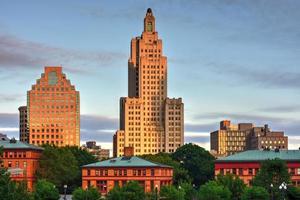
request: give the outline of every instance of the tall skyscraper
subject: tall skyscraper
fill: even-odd
[[[158,38],[158,34],[156,31],[155,18],[150,8],[149,8],[144,19],[144,30],[141,36],[131,39],[131,52],[128,64],[128,97],[122,97],[120,100],[120,128],[114,136],[114,156],[120,156],[124,155],[124,147],[134,147],[134,155],[149,154],[153,154],[161,152],[173,152],[184,143],[184,105],[181,98],[175,99],[171,99],[167,97],[167,57],[163,56],[162,40]]]
[[[59,146],[75,145],[80,146],[80,106],[79,93],[62,72],[62,67],[45,67],[45,72],[41,74],[41,78],[37,80],[35,85],[32,85],[32,89],[27,92],[27,107],[28,137],[27,141],[31,144],[39,145],[46,144],[53,144]]]

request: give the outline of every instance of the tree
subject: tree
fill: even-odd
[[[198,196],[200,200],[231,200],[231,193],[228,188],[218,184],[217,183],[216,181],[210,181],[200,187],[199,191]]]
[[[300,198],[300,187],[290,186],[289,188],[288,186],[287,195],[288,199],[293,200],[293,199],[297,199],[299,200]]]
[[[185,193],[183,189],[176,189],[176,187],[172,185],[168,185],[170,186],[162,186],[160,192],[160,197],[166,200],[184,200]]]
[[[173,184],[178,185],[182,182],[187,182],[191,181],[191,178],[189,176],[188,171],[181,166],[179,162],[172,158],[170,154],[164,153],[157,153],[159,154],[151,155],[153,154],[143,155],[141,156],[142,158],[150,161],[159,163],[167,165],[173,167],[173,172],[174,170],[173,177]]]
[[[63,193],[63,185],[66,184],[68,185],[68,189],[72,191],[81,185],[81,166],[95,162],[97,161],[92,155],[85,150],[82,150],[77,147],[58,147],[46,145],[44,150],[42,154],[41,158],[39,162],[40,166],[37,172],[38,178],[47,180],[55,184],[58,189]]]
[[[192,183],[198,186],[214,178],[214,160],[215,158],[207,151],[203,148],[197,145],[193,144],[189,143],[191,144],[186,144],[176,150],[176,152],[172,154],[172,158],[176,160],[181,163],[184,168],[185,169],[189,172],[189,176],[193,179]]]
[[[55,185],[45,180],[38,180],[35,186],[34,197],[35,200],[58,200],[60,198],[59,193],[59,192],[55,186]]]
[[[44,179],[51,182],[55,184],[57,188],[62,190],[63,185],[66,184],[70,185],[74,179],[78,176],[79,172],[79,170],[77,162],[74,156],[71,151],[65,148],[60,148],[52,146],[45,146],[45,148],[42,154],[39,162],[39,166],[40,166],[37,172],[37,175],[39,179]]]
[[[234,200],[238,200],[241,199],[241,196],[246,186],[242,180],[237,176],[235,176],[231,174],[226,174],[225,176],[221,175],[218,175],[216,181],[219,185],[223,185],[224,187],[228,188],[232,195],[232,199]]]
[[[193,185],[189,182],[184,182],[182,183],[181,183],[179,187],[184,191],[184,199],[187,200],[195,200],[197,197],[197,191],[194,186],[195,185]]]
[[[78,172],[77,171],[76,176],[72,182],[69,182],[68,188],[72,191],[76,188],[80,187],[82,182],[82,172],[81,167],[88,164],[97,162],[98,161],[92,154],[85,150],[81,149],[76,146],[70,146],[72,147],[66,146],[68,147],[64,147],[64,149],[68,150],[72,153],[75,158],[77,162]]]
[[[288,183],[290,182],[290,176],[287,169],[286,162],[277,158],[272,160],[267,160],[261,163],[261,167],[258,173],[254,178],[253,181],[253,185],[263,187],[267,190],[268,192],[271,188],[273,193],[275,199],[279,199],[281,195],[279,188],[279,187],[283,182]],[[273,187],[272,188],[270,186],[272,183]]]
[[[266,189],[262,187],[256,186],[252,186],[254,187],[249,187],[245,188],[245,189],[241,197],[242,200],[267,200],[269,199],[269,195]]]
[[[77,189],[73,191],[72,196],[72,200],[100,200],[100,198],[101,198],[99,193],[96,188],[92,187],[90,187],[86,190],[81,189],[83,188],[77,188]]]
[[[134,181],[130,181],[122,187],[114,187],[109,193],[107,197],[108,200],[141,200],[145,198],[145,196],[144,189],[140,186],[138,182]]]

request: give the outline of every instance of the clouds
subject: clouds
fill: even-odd
[[[26,40],[10,35],[5,35],[1,34],[0,37],[0,70],[19,69],[26,69],[39,68],[45,65],[53,65],[63,64],[66,70],[72,73],[76,73],[80,74],[89,72],[82,67],[87,65],[91,67],[100,66],[106,66],[117,61],[119,59],[124,59],[125,55],[119,52],[102,51],[102,52],[85,51],[85,52],[79,50],[69,49],[58,47],[51,46],[44,44],[30,41]]]

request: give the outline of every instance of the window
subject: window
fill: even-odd
[[[151,169],[151,176],[154,176],[155,174],[155,170],[153,169]]]
[[[90,176],[90,170],[87,170],[87,176]]]
[[[243,175],[243,169],[241,168],[239,168],[239,175]]]
[[[251,175],[253,175],[253,169],[251,168],[248,169],[248,174]]]

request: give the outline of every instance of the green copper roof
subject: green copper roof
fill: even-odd
[[[26,149],[39,150],[43,150],[43,148],[39,147],[26,143],[18,141],[12,142],[9,141],[11,140],[6,140],[4,141],[0,141],[0,147],[3,147],[3,149]]]
[[[248,150],[250,151],[246,151],[225,157],[217,159],[216,162],[230,162],[228,161],[237,162],[257,161],[261,161],[269,159],[273,159],[278,158],[287,161],[300,161],[300,150],[278,150],[280,151],[276,152],[273,150],[268,150],[270,151],[264,150]]]
[[[114,158],[107,160],[90,164],[82,166],[85,167],[166,167],[171,168],[170,166],[157,163],[145,160],[135,156],[131,156],[133,157],[120,157]]]

